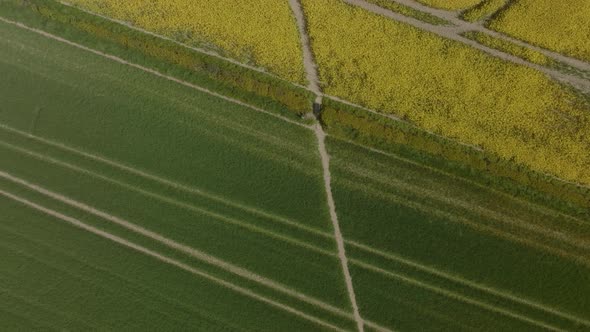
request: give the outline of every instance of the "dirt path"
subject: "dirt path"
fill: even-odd
[[[311,48],[310,39],[307,32],[307,25],[303,9],[299,0],[289,0],[289,4],[296,19],[301,42],[304,66],[306,73],[306,77],[308,81],[308,89],[316,95],[316,102],[321,104],[321,100],[322,92],[319,83],[319,77],[317,69],[317,65]]]
[[[577,76],[568,74],[529,62],[513,55],[482,45],[475,41],[460,35],[460,33],[470,30],[471,25],[477,28],[477,24],[466,23],[470,26],[465,25],[453,27],[434,25],[409,17],[403,15],[362,0],[343,0],[345,3],[362,8],[373,13],[383,16],[396,21],[410,25],[416,28],[436,34],[447,39],[454,40],[498,58],[535,69],[544,73],[557,80],[571,85],[579,89],[584,92],[590,92],[590,81],[584,79]],[[480,25],[477,29],[481,29]]]
[[[42,206],[7,192],[0,190],[0,195],[20,203],[38,211],[66,222],[74,226],[87,231],[131,249],[152,257],[162,262],[175,266],[192,274],[209,280],[222,286],[280,309],[291,313],[299,317],[336,331],[344,331],[344,330],[320,319],[278,302],[255,293],[249,290],[218,278],[178,261],[126,240],[110,233],[106,232],[84,223],[78,220]]]
[[[459,12],[448,11],[434,8],[427,6],[413,0],[389,0],[412,8],[447,20],[455,25],[456,31],[478,31],[505,40],[541,53],[558,61],[562,62],[582,71],[590,71],[590,63],[549,50],[536,46],[526,42],[493,30],[487,28],[480,22],[473,23],[462,20],[459,17]],[[453,31],[453,26],[448,28]]]
[[[323,170],[323,174],[325,189],[327,196],[328,207],[334,230],[334,235],[338,249],[338,255],[341,262],[347,289],[353,309],[353,312],[359,331],[364,331],[364,323],[362,318],[360,315],[352,280],[348,266],[348,260],[345,251],[344,239],[341,232],[337,215],[331,187],[331,176],[329,168],[329,162],[330,158],[325,147],[325,138],[326,136],[320,124],[315,125],[315,131],[318,142],[318,148],[321,159]]]
[[[338,253],[342,268],[347,290],[353,311],[353,314],[359,331],[363,332],[365,323],[361,317],[357,303],[352,280],[345,251],[344,239],[341,232],[337,215],[331,187],[331,175],[329,165],[329,156],[325,144],[325,139],[326,135],[321,125],[317,123],[314,128],[318,143],[318,148],[323,170],[324,185],[327,197],[328,208],[334,231],[334,237],[337,243]],[[307,30],[307,25],[303,8],[299,0],[288,0],[294,16],[296,20],[300,36],[304,65],[308,82],[308,89],[316,95],[315,103],[321,106],[323,94],[319,82],[318,68],[312,51],[310,40]]]
[[[313,130],[312,126],[306,125],[274,113],[230,97],[225,96],[213,91],[162,73],[144,66],[129,62],[121,58],[95,50],[60,37],[35,28],[32,28],[19,22],[17,22],[0,17],[0,21],[41,35],[60,42],[111,60],[127,66],[135,68],[145,72],[185,86],[190,88],[216,97],[227,101],[253,110],[262,113],[266,114],[298,126],[308,129]]]

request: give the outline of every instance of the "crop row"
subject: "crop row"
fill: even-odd
[[[305,0],[304,4],[308,18],[309,30],[325,92],[377,110],[396,115],[432,132],[480,147],[506,160],[511,160],[542,173],[549,173],[571,181],[590,183],[590,156],[587,152],[590,148],[590,138],[585,135],[590,129],[590,104],[587,100],[535,70],[526,67],[505,62],[464,45],[334,0],[315,1]]]

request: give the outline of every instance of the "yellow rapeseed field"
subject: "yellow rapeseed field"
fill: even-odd
[[[326,92],[381,111],[398,115],[428,130],[470,144],[477,145],[504,158],[525,164],[535,170],[556,175],[564,179],[590,184],[590,176],[590,106],[588,102],[536,70],[503,61],[454,41],[446,40],[438,36],[343,3],[337,0],[303,0],[308,19],[309,29],[322,80]]]
[[[485,0],[474,6],[470,8],[462,13],[461,17],[465,20],[472,22],[478,21],[490,16],[496,12],[506,4],[508,0]]]
[[[443,25],[447,24],[450,25],[450,22],[427,13],[416,10],[412,8],[395,2],[390,0],[365,0],[368,2],[401,14],[407,16],[421,20],[425,22],[437,25]]]
[[[458,10],[468,8],[476,5],[483,0],[417,0],[426,5],[433,7],[449,10]]]
[[[543,47],[584,60],[590,61],[590,0],[571,0],[567,1],[545,0],[521,0],[515,2],[508,8],[499,14],[496,19],[488,24],[491,28]]]
[[[506,40],[489,35],[485,33],[475,31],[471,31],[464,34],[464,36],[479,42],[479,43],[505,52],[516,56],[533,63],[552,68],[559,68],[559,62],[549,57],[542,53],[529,48],[511,42]]]
[[[135,0],[67,0],[72,4],[113,18],[131,23],[136,26],[192,45],[210,48],[246,63],[255,64],[294,82],[304,82],[304,72],[301,57],[301,48],[296,23],[287,1],[267,0],[154,0],[147,1]]]

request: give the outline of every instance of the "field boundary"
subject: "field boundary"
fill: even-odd
[[[145,72],[176,83],[227,101],[253,110],[262,113],[272,116],[281,120],[297,126],[311,130],[314,130],[310,125],[306,125],[277,114],[239,100],[218,93],[186,81],[181,80],[175,77],[167,75],[153,69],[149,68],[130,62],[119,57],[101,52],[87,47],[41,30],[27,26],[27,25],[1,17],[0,16],[0,21],[38,34],[43,36],[77,48],[125,65],[138,69]]]
[[[416,161],[421,164],[436,168],[444,173],[453,174],[488,187],[492,186],[497,189],[558,210],[568,215],[586,217],[590,212],[590,187],[566,181],[551,175],[534,171],[525,166],[501,158],[487,151],[475,149],[467,145],[457,144],[396,120],[373,113],[344,103],[329,99],[324,99],[321,121],[328,135],[346,141],[352,141],[362,147],[395,154],[402,158]]]
[[[588,208],[590,200],[590,186],[569,182],[554,176],[531,171],[522,165],[499,159],[495,156],[470,145],[463,144],[454,140],[425,131],[406,121],[343,100],[336,97],[323,95],[326,104],[336,105],[339,113],[352,117],[362,116],[372,126],[382,128],[384,123],[387,123],[386,128],[389,133],[401,130],[406,135],[410,132],[414,139],[401,143],[397,141],[393,147],[386,143],[391,141],[388,133],[368,135],[372,138],[367,139],[367,133],[361,131],[357,128],[350,128],[348,123],[335,123],[333,117],[329,128],[324,112],[320,120],[328,134],[355,141],[366,147],[378,149],[399,154],[401,145],[405,146],[402,155],[414,159],[441,167],[446,171],[463,176],[467,175],[470,179],[488,186],[492,185],[499,189],[543,204],[558,208],[569,214],[586,216],[589,212]],[[39,26],[39,19],[44,27],[49,21],[67,25],[64,27],[51,29],[74,29],[58,18],[41,16],[36,12],[40,7],[29,11],[36,17],[23,17]],[[308,94],[298,111],[300,115],[308,112],[311,105],[311,92],[306,88],[300,88]],[[452,158],[451,163],[439,160],[449,157],[440,151],[449,151],[449,147],[456,151],[465,150],[459,154],[462,158]],[[276,91],[292,91],[294,84],[281,84]],[[414,145],[415,140],[428,141],[429,149]],[[276,104],[263,103],[265,109],[277,110]],[[211,82],[215,88],[219,88],[224,93],[231,90]],[[81,36],[79,31],[76,39],[85,39],[90,32],[83,32]],[[491,180],[488,174],[484,174],[482,170],[488,171],[496,177]],[[483,181],[471,173],[475,172],[485,177]],[[141,57],[142,61],[152,66],[151,60]],[[184,72],[175,72],[175,76],[186,76]],[[55,2],[56,6],[75,10]],[[488,170],[490,162],[495,164],[492,170]],[[535,181],[521,181],[523,177],[527,180],[534,177]],[[262,100],[258,97],[253,97],[252,102]],[[571,201],[568,197],[573,195],[578,198]],[[11,15],[19,17],[23,13],[19,12]],[[53,1],[43,1],[43,3],[53,3]],[[163,68],[161,64],[153,66]],[[547,183],[538,180],[544,178]],[[553,196],[559,198],[556,203]],[[127,56],[126,51],[120,51]],[[36,3],[40,0],[31,0]]]
[[[253,67],[255,71],[270,77],[276,78],[285,83],[294,87],[304,89],[310,93],[315,94],[315,98],[316,103],[320,103],[325,98],[367,111],[405,124],[406,125],[415,127],[415,128],[453,143],[470,147],[477,150],[482,150],[479,147],[458,141],[448,137],[443,136],[419,127],[405,120],[390,114],[386,114],[335,96],[327,94],[321,91],[321,87],[321,83],[317,74],[315,76],[318,83],[318,88],[320,91],[314,91],[315,88],[310,88],[311,83],[306,87],[290,81],[285,80],[261,69]],[[170,41],[175,44],[195,51],[204,54],[209,55],[208,51],[196,48],[173,40],[167,37],[150,32],[121,21],[109,18],[99,14],[59,1],[58,3],[82,12],[125,27],[158,38]],[[214,53],[212,56],[242,67],[246,69],[251,69],[250,66],[226,57]],[[312,69],[317,70],[317,65]],[[302,111],[300,114],[306,113]]]

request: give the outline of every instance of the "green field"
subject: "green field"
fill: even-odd
[[[0,206],[0,322],[0,330],[114,330],[287,331],[354,330],[356,326],[330,218],[316,136],[308,124],[232,102],[7,23],[0,21]],[[328,137],[327,147],[331,157],[332,187],[357,300],[367,330],[584,330],[590,327],[590,221],[521,200],[419,163]]]
[[[92,207],[140,225],[173,240],[201,250],[227,262],[247,269],[347,312],[349,308],[333,239],[316,233],[330,233],[319,162],[312,131],[195,91],[1,22],[0,52],[2,81],[0,144],[2,171]],[[3,178],[2,189],[53,209],[56,202]],[[88,220],[115,234],[138,237],[95,216]],[[57,206],[75,217],[88,218],[83,212],[58,202]],[[294,303],[317,315],[318,310],[303,303]],[[338,324],[348,326],[351,320],[340,317]],[[218,297],[204,294],[201,301],[207,302]],[[108,305],[97,298],[95,306]],[[254,315],[250,315],[253,324],[260,321]],[[44,299],[25,297],[32,302]],[[86,315],[96,311],[89,307]],[[160,277],[175,280],[179,277]]]
[[[59,220],[3,199],[0,203],[0,207],[5,214],[1,219],[0,236],[2,240],[0,247],[1,264],[0,269],[0,325],[4,331],[25,330],[75,330],[79,331],[108,330],[203,330],[214,331],[227,330],[270,329],[263,321],[256,319],[257,313],[262,312],[278,327],[287,328],[316,329],[315,325],[248,297],[169,265],[84,231],[72,227]]]
[[[332,160],[332,186],[339,209],[341,227],[348,244],[347,250],[360,307],[367,318],[397,330],[427,330],[437,326],[442,330],[537,330],[545,325],[572,331],[577,327],[575,317],[590,318],[590,261],[586,244],[590,234],[590,223],[521,201],[455,177],[395,156],[382,155],[348,143],[332,140],[328,145]]]

